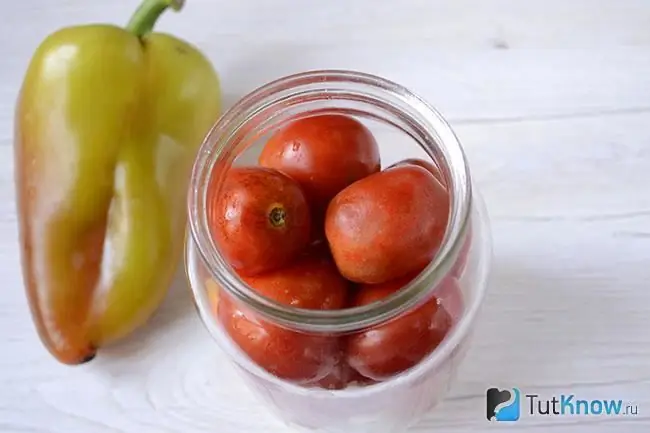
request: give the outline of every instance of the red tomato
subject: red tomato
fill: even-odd
[[[387,168],[391,168],[404,165],[416,165],[421,167],[425,169],[431,173],[443,186],[447,186],[443,175],[438,166],[433,163],[432,162],[417,158],[410,158],[398,162]]]
[[[310,232],[310,211],[304,195],[298,184],[288,176],[276,170],[258,167],[231,168],[228,173],[218,197],[211,197],[209,211],[212,234],[227,260],[240,275],[254,275],[284,266],[298,255],[309,244]]]
[[[275,133],[266,144],[259,158],[260,165],[280,170],[289,175],[299,183],[305,192],[316,213],[325,210],[329,201],[340,191],[354,182],[380,170],[380,156],[378,147],[374,137],[368,128],[354,118],[342,115],[328,114],[298,119]]]
[[[230,337],[256,364],[280,378],[302,384],[314,383],[330,374],[337,365],[341,350],[338,337],[302,333],[284,328],[270,323],[258,317],[252,312],[236,304],[222,293],[218,309],[219,320]],[[288,267],[261,275],[243,278],[246,283],[264,296],[289,306],[316,310],[339,309],[346,307],[349,283],[339,275],[334,264],[325,258],[317,257],[307,257]]]
[[[325,225],[326,236],[334,259],[342,275],[351,281],[372,284],[385,282],[423,268],[432,260],[439,248],[445,233],[449,214],[449,196],[444,187],[423,168],[413,165],[403,165],[374,174],[356,182],[338,194],[331,202],[327,211]]]
[[[420,307],[401,317],[348,337],[347,348],[348,364],[364,376],[379,381],[387,379],[416,365],[440,344],[452,326],[452,319],[449,313],[438,303],[438,299],[433,298]],[[411,280],[412,276],[377,285],[363,285],[357,295],[353,304],[357,306],[367,305],[380,300],[394,293]]]

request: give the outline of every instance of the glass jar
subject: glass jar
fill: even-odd
[[[453,381],[457,367],[464,356],[485,291],[491,254],[491,242],[485,209],[472,182],[463,150],[451,128],[437,111],[406,88],[376,76],[350,71],[325,70],[308,72],[286,77],[262,86],[243,98],[221,117],[205,139],[194,165],[188,202],[190,227],[186,245],[186,270],[200,317],[214,339],[236,366],[245,382],[288,424],[299,430],[330,432],[400,432],[418,421],[442,399]],[[261,295],[243,282],[226,261],[210,235],[208,216],[208,187],[219,189],[230,166],[255,164],[265,140],[271,133],[289,122],[316,113],[337,113],[356,117],[372,131],[379,145],[383,168],[406,158],[424,158],[437,163],[451,197],[448,227],[439,251],[430,264],[416,277],[390,296],[365,306],[329,311],[300,309],[281,304]],[[359,372],[365,358],[352,358],[347,352],[353,339],[381,337],[382,332],[389,333],[388,344],[367,355],[373,357],[405,360],[414,345],[428,345],[426,351],[402,366],[401,370],[376,375]],[[433,345],[423,336],[409,343],[409,325],[415,334],[423,323],[440,331]],[[230,319],[246,317],[244,334],[235,337]],[[270,338],[263,347],[251,348],[249,343],[256,338]]]

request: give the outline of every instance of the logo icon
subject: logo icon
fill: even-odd
[[[520,416],[520,391],[516,388],[500,390],[497,388],[489,388],[486,392],[486,399],[487,419],[490,421],[517,421]]]

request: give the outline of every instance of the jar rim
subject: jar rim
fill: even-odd
[[[371,74],[348,70],[313,70],[290,75],[270,82],[250,92],[224,113],[207,134],[200,148],[193,167],[187,203],[189,216],[189,227],[194,244],[211,277],[234,298],[273,323],[301,331],[318,333],[353,332],[387,321],[408,311],[427,301],[450,271],[458,257],[469,227],[469,217],[473,199],[470,176],[465,155],[459,141],[451,127],[439,112],[421,97],[399,84]],[[337,310],[310,310],[287,306],[262,295],[245,283],[231,268],[210,235],[207,214],[207,192],[209,181],[217,163],[230,157],[228,146],[251,118],[279,101],[281,94],[310,88],[323,91],[329,85],[338,86],[342,83],[355,86],[380,94],[390,95],[395,101],[412,110],[413,120],[441,152],[442,161],[437,161],[446,173],[448,187],[452,193],[449,220],[445,235],[437,254],[424,270],[400,290],[381,300],[367,305]],[[466,318],[466,311],[460,321]]]

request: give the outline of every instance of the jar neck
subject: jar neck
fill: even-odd
[[[449,125],[436,110],[419,97],[400,85],[372,75],[349,71],[326,70],[301,73],[277,80],[255,90],[226,112],[210,131],[200,149],[193,170],[188,201],[190,230],[199,255],[215,281],[235,299],[273,323],[306,332],[325,333],[353,332],[391,319],[427,301],[455,262],[467,230],[472,198],[471,183],[464,154],[457,138]],[[231,268],[210,235],[207,213],[208,191],[218,194],[225,175],[237,156],[270,131],[302,116],[312,115],[316,112],[332,112],[369,117],[392,125],[410,136],[439,166],[445,177],[451,196],[450,216],[446,233],[438,253],[432,262],[412,281],[401,290],[379,302],[364,306],[339,310],[309,310],[290,307],[266,298],[244,283]]]

